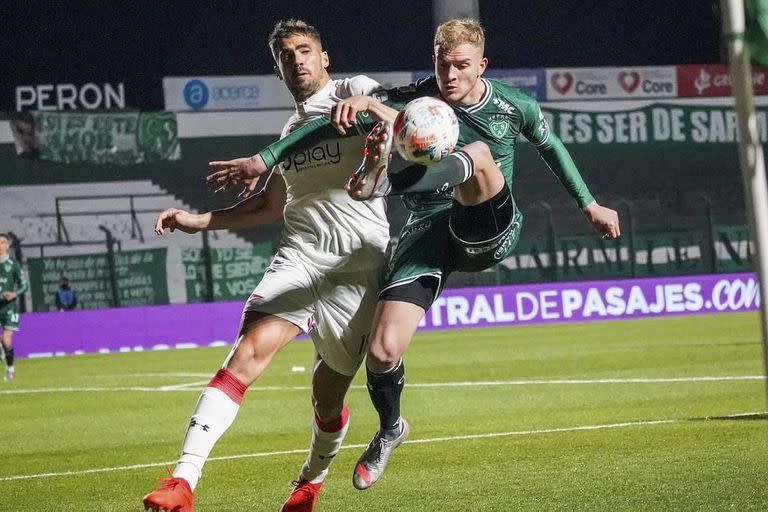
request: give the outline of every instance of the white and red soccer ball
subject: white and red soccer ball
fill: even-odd
[[[459,130],[458,120],[454,111],[447,103],[435,97],[422,97],[409,102],[398,114],[393,126],[394,136],[394,144],[398,152],[402,157],[411,162],[424,165],[430,165],[439,161],[453,151],[458,140]]]

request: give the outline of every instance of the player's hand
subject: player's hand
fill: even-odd
[[[581,209],[589,221],[598,232],[602,234],[603,238],[608,239],[614,239],[619,237],[621,233],[620,230],[618,214],[615,210],[600,205],[595,201]]]
[[[164,234],[166,228],[172,232],[177,229],[188,234],[192,234],[201,230],[195,221],[195,215],[183,210],[175,208],[170,208],[160,213],[156,221],[155,228],[155,233],[160,236]]]
[[[345,135],[347,129],[355,125],[357,121],[357,113],[368,111],[370,107],[371,97],[362,95],[355,95],[340,101],[333,106],[331,112],[331,122],[340,134]]]
[[[262,157],[258,155],[248,158],[241,158],[225,161],[213,161],[208,163],[211,169],[215,171],[206,178],[206,182],[215,186],[215,192],[225,191],[238,184],[245,186],[237,197],[246,198],[253,194],[260,177],[269,170],[266,165]]]
[[[7,291],[2,294],[5,301],[9,302],[16,299],[17,298],[17,294],[15,292],[11,291]]]

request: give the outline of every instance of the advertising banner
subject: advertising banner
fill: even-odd
[[[707,65],[687,65],[677,66],[678,97],[711,97],[715,96],[728,97],[732,96],[732,82],[728,67],[724,65],[711,64]],[[752,80],[755,95],[768,95],[768,71],[760,66],[752,66]]]
[[[672,66],[655,67],[589,68],[551,68],[546,70],[547,101],[622,99],[637,99],[671,97],[677,97],[677,81],[676,68]]]
[[[503,326],[579,321],[586,321],[754,310],[759,307],[759,282],[754,274],[722,274],[624,280],[612,280],[456,289],[447,289],[435,302],[419,326],[426,330],[464,327]]]
[[[756,310],[759,306],[759,283],[753,273],[702,275],[646,279],[596,281],[456,289],[445,290],[425,316],[419,329],[428,330],[577,322]],[[103,310],[24,314],[21,318],[21,328],[15,337],[17,355],[21,357],[39,357],[91,352],[113,352],[155,350],[224,344],[234,341],[242,309],[242,301],[127,308]]]
[[[295,104],[293,99],[283,83],[274,75],[243,75],[239,76],[170,77],[163,77],[163,87],[165,102],[165,110],[177,112],[182,111],[215,111],[269,109],[293,109]]]
[[[484,74],[485,77],[499,80],[523,90],[527,92],[539,101],[545,101],[547,97],[546,71],[542,68],[532,68],[530,69],[488,69]]]
[[[209,111],[294,109],[295,101],[282,82],[274,75],[245,75],[241,76],[166,77],[162,80],[165,100],[165,111]],[[332,79],[341,79],[359,75],[365,75],[388,88],[406,85],[412,81],[410,72],[353,72],[341,74],[336,73],[332,74]]]

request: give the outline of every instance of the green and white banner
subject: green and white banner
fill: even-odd
[[[663,104],[659,103],[635,109],[610,111],[592,111],[544,108],[544,113],[554,132],[558,134],[565,144],[598,144],[605,145],[628,144],[732,144],[737,141],[738,125],[734,109],[728,106]],[[768,141],[768,108],[758,108],[757,113],[757,123],[761,141]]]
[[[16,116],[10,120],[18,155],[25,157],[60,163],[136,164],[166,160],[177,160],[181,158],[181,154],[178,136],[176,114],[169,112],[106,112],[102,113],[48,112],[39,111],[24,115]]]
[[[78,308],[87,309],[113,307],[112,281],[107,253],[70,256],[48,256],[41,258],[28,258],[27,263],[29,272],[33,306],[34,311],[55,311],[54,295],[62,276],[67,277],[77,296]],[[118,252],[114,254],[115,276],[119,306],[131,306],[165,304],[169,303],[166,267],[166,248]]]
[[[211,249],[211,274],[213,278],[213,299],[217,301],[222,300],[245,300],[260,281],[270,262],[273,255],[272,243],[266,242],[255,245],[251,248],[231,248]],[[207,285],[202,249],[196,248],[182,249],[182,261],[184,269],[187,297],[187,302],[199,302],[205,300]]]

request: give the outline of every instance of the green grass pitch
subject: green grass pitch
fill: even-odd
[[[402,409],[412,426],[411,440],[396,451],[384,478],[368,491],[356,491],[351,484],[352,467],[378,425],[360,374],[350,392],[351,426],[343,450],[337,457],[319,501],[317,511],[521,511],[768,510],[768,425],[758,316],[750,313],[597,323],[449,331],[417,335],[406,356],[407,380]],[[16,380],[0,387],[0,511],[141,511],[140,497],[154,488],[165,463],[173,465],[198,393],[225,357],[225,348],[94,355],[18,361]],[[312,347],[307,341],[290,344],[247,394],[237,421],[215,448],[197,491],[197,511],[276,511],[286,496],[306,454],[310,423],[309,373],[292,371],[293,366],[311,367]]]

